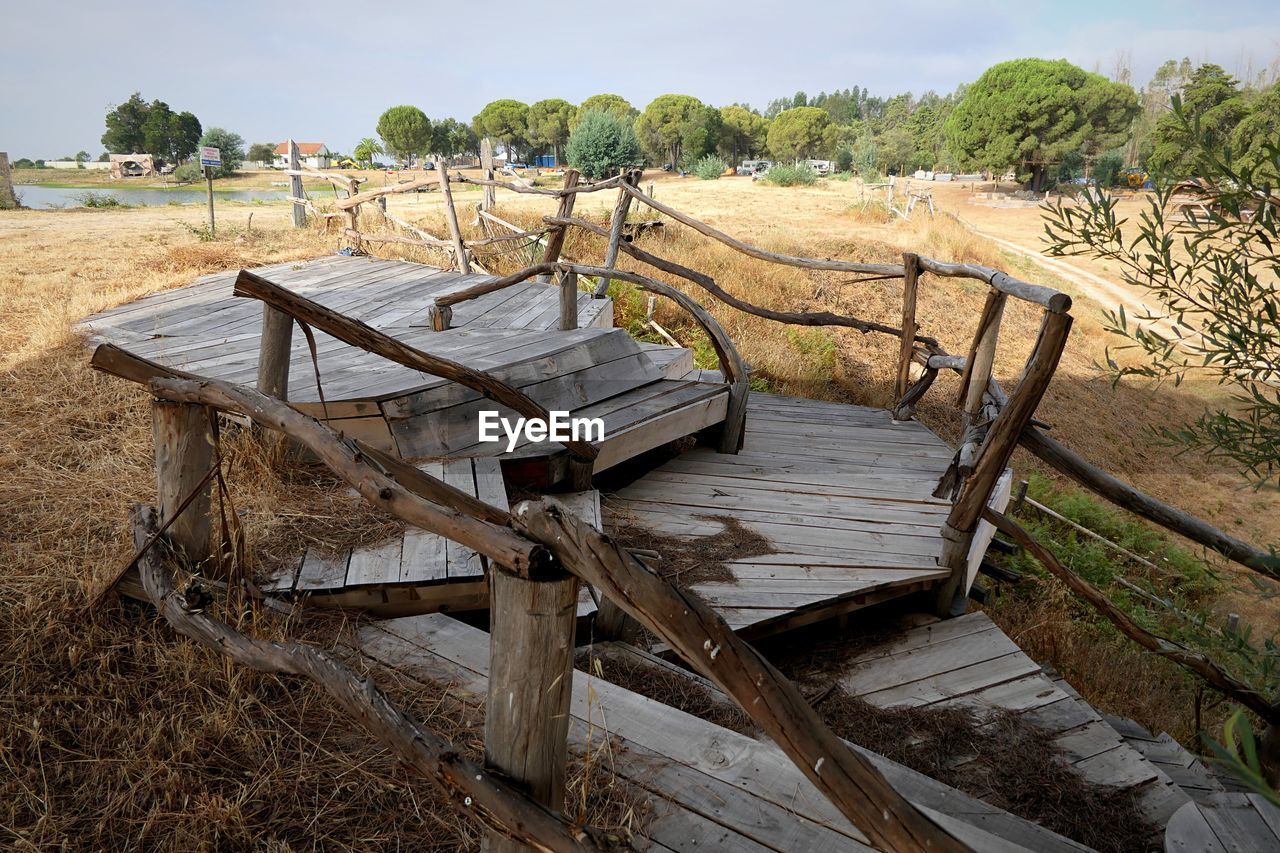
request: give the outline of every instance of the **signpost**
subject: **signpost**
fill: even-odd
[[[203,146],[199,148],[200,164],[204,170],[207,183],[207,193],[210,239],[216,237],[213,188],[213,169],[221,167],[222,163],[219,149],[215,147]]]

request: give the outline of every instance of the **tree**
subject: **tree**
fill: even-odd
[[[365,137],[358,142],[353,151],[353,158],[359,162],[365,163],[367,166],[372,167],[374,158],[384,152],[383,146],[379,143],[377,139],[370,137]]]
[[[247,161],[254,163],[267,164],[271,163],[274,159],[275,146],[270,143],[254,143],[249,148],[246,157]]]
[[[576,112],[576,108],[565,100],[554,98],[536,102],[528,108],[528,139],[532,144],[548,146],[553,149],[557,163],[561,162],[562,149],[570,135],[570,123]]]
[[[1276,83],[1255,98],[1250,114],[1239,123],[1233,133],[1231,146],[1235,160],[1240,166],[1253,168],[1259,176],[1268,176],[1274,185],[1280,182],[1280,165],[1267,148],[1280,139],[1280,83]]]
[[[91,155],[86,151],[82,150],[76,153],[74,158],[77,163],[82,164],[90,161],[92,155]]]
[[[216,177],[227,177],[235,173],[243,165],[245,143],[240,135],[221,128],[211,127],[201,136],[198,142],[198,146],[209,146],[219,148],[222,166],[214,172]]]
[[[688,95],[666,94],[654,99],[636,119],[634,131],[648,150],[657,157],[667,156],[673,168],[679,165],[687,138],[698,130],[697,120],[704,115],[704,105],[698,99]]]
[[[414,155],[426,153],[432,145],[432,128],[427,116],[417,107],[410,105],[400,105],[389,108],[380,116],[376,129],[385,146],[385,150],[403,164],[408,164]]]
[[[768,122],[764,117],[742,105],[733,105],[720,108],[721,130],[718,147],[731,163],[736,164],[740,162],[740,157],[751,157],[763,150],[767,138]]]
[[[630,121],[625,120],[614,113],[603,110],[591,110],[580,116],[578,125],[571,134],[567,143],[566,154],[569,164],[588,178],[601,179],[617,175],[622,168],[638,165],[643,159],[641,146]]]
[[[776,159],[811,159],[829,153],[835,146],[838,133],[827,112],[817,107],[802,106],[784,110],[770,124],[767,136],[768,148]]]
[[[174,147],[172,135],[174,114],[166,103],[157,99],[149,105],[147,117],[143,124],[143,151],[161,161],[168,162],[174,159]]]
[[[195,115],[188,111],[184,111],[173,115],[171,123],[171,134],[172,154],[176,161],[186,161],[195,153],[203,132],[201,124]]]
[[[147,119],[150,107],[142,98],[139,92],[134,92],[124,103],[110,108],[105,118],[106,130],[101,138],[102,143],[112,154],[139,153],[145,149],[143,126]]]
[[[615,94],[598,94],[589,97],[582,102],[570,122],[570,131],[575,129],[587,112],[596,111],[601,111],[609,113],[629,123],[633,123],[639,113],[625,98]]]
[[[1159,186],[1139,217],[1118,215],[1115,199],[1107,194],[1086,194],[1080,203],[1058,203],[1044,217],[1053,255],[1090,255],[1116,264],[1125,283],[1152,296],[1160,309],[1133,319],[1121,309],[1107,314],[1109,331],[1128,340],[1119,350],[1134,350],[1137,357],[1122,365],[1107,351],[1107,368],[1116,382],[1131,376],[1179,382],[1198,375],[1232,392],[1229,406],[1209,409],[1193,423],[1161,427],[1158,435],[1172,447],[1200,450],[1233,464],[1257,486],[1280,484],[1280,398],[1273,383],[1280,374],[1280,265],[1280,204],[1273,190],[1274,164],[1280,160],[1280,146],[1274,138],[1264,146],[1272,167],[1230,163],[1213,133],[1197,129],[1188,110],[1175,97],[1172,118],[1189,147],[1191,171],[1198,176],[1194,183]],[[1214,215],[1188,220],[1170,203],[1174,194],[1194,193]]]
[[[1228,142],[1236,127],[1249,113],[1248,106],[1236,80],[1219,66],[1205,63],[1194,70],[1174,100],[1181,100],[1183,115],[1188,121],[1184,124],[1173,111],[1167,112],[1158,119],[1151,134],[1152,151],[1147,164],[1151,171],[1175,180],[1189,177],[1196,155],[1187,128],[1198,128],[1205,135],[1203,140],[1220,151]]]
[[[473,120],[473,127],[479,137],[489,137],[499,140],[505,149],[508,163],[518,159],[518,150],[525,145],[528,137],[528,121],[529,107],[522,102],[512,99],[501,99],[488,103]]]
[[[1048,165],[1055,163],[1068,151],[1082,151],[1089,154],[1119,145],[1139,105],[1131,87],[1109,81],[1100,75],[1088,73],[1064,60],[1020,59],[993,65],[968,90],[946,121],[945,130],[951,149],[970,165],[998,170],[1014,164],[1031,173],[1033,191],[1043,189]]]

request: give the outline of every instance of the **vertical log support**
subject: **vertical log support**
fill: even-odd
[[[999,478],[1006,468],[1022,434],[1030,422],[1053,376],[1064,348],[1072,323],[1070,315],[1046,310],[1037,340],[1019,382],[1003,408],[990,426],[979,450],[972,473],[962,484],[943,528],[944,545],[941,564],[951,569],[949,580],[939,589],[935,607],[940,615],[949,615],[966,571],[969,551],[975,528]],[[975,369],[969,381],[974,384],[982,374]],[[985,379],[980,387],[986,388]]]
[[[0,209],[15,209],[19,206],[13,187],[8,154],[0,151]]]
[[[444,331],[450,328],[452,316],[452,311],[450,306],[442,306],[433,303],[428,309],[428,315],[433,331]]]
[[[989,292],[962,375],[957,403],[963,406],[965,429],[974,424],[983,407],[983,396],[987,391],[992,374],[1003,313],[1007,300],[1007,294],[992,288]]]
[[[578,307],[578,278],[576,272],[568,271],[561,274],[559,285],[559,305],[560,313],[559,328],[562,332],[579,328]]]
[[[488,136],[481,140],[481,164],[484,179],[491,181],[495,179],[493,157],[493,142]],[[481,210],[491,213],[496,203],[495,188],[490,185],[484,185],[482,195]]]
[[[571,573],[549,580],[527,580],[497,569],[490,571],[491,601],[490,661],[485,723],[485,764],[526,789],[531,798],[555,811],[562,811],[565,787],[578,581]],[[492,833],[485,840],[484,849],[493,853],[510,853],[530,849]]]
[[[611,219],[610,236],[603,265],[607,269],[611,270],[615,267],[631,201],[631,196],[625,188],[620,190]],[[612,279],[606,276],[602,276],[593,294],[594,298],[604,298]],[[623,179],[633,187],[638,183],[641,173],[638,169],[624,173]]]
[[[543,262],[550,263],[555,263],[559,261],[567,234],[567,226],[557,226],[549,232],[543,256]],[[567,193],[560,198],[557,214],[560,218],[571,218],[574,209],[577,193]],[[580,180],[580,173],[572,168],[565,171],[563,188],[567,190],[577,186]],[[550,282],[550,275],[541,275],[538,279],[545,282]]]
[[[294,173],[290,177],[291,196],[295,199],[303,200],[303,186],[300,171],[300,157],[297,144],[290,138],[287,143],[288,159],[288,169]],[[305,204],[300,201],[294,201],[292,209],[293,226],[297,228],[306,227],[306,211]]]
[[[442,159],[438,159],[436,165],[440,181],[440,187],[443,198],[446,215],[458,270],[463,274],[470,274],[470,266],[457,215],[451,192],[447,169]]]
[[[213,559],[211,512],[211,481],[200,485],[213,465],[214,451],[209,418],[206,408],[200,405],[156,400],[152,404],[152,417],[158,504],[162,524],[177,515],[179,508],[194,491],[195,496],[168,529],[168,536],[176,556],[192,567],[208,572],[213,571]]]
[[[288,400],[288,384],[291,355],[293,320],[288,314],[264,303],[257,382],[257,390],[264,394],[283,400]]]
[[[918,328],[916,320],[916,308],[919,272],[918,255],[911,253],[903,253],[904,279],[902,331],[897,380],[895,388],[895,399],[899,400],[906,394],[910,380],[910,371],[914,350],[914,341]]]

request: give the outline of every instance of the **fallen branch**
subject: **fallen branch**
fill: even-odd
[[[477,819],[494,832],[544,851],[587,851],[604,849],[589,828],[578,826],[546,808],[461,755],[452,743],[434,734],[396,706],[371,680],[362,678],[320,648],[295,642],[273,642],[252,638],[201,611],[189,609],[154,548],[140,556],[137,566],[147,595],[175,631],[245,666],[261,672],[305,676],[325,690],[344,711],[401,761],[431,782],[459,813]],[[133,522],[135,545],[140,549],[158,530],[158,514],[154,507],[134,507]]]
[[[1176,662],[1230,699],[1244,705],[1270,724],[1280,723],[1280,710],[1259,693],[1230,674],[1206,656],[1171,640],[1153,634],[1138,624],[1122,610],[1108,599],[1102,591],[1061,563],[1049,550],[1034,539],[1021,525],[1004,515],[988,508],[983,511],[982,516],[1028,551],[1049,571],[1111,622],[1120,632],[1151,652]]]
[[[512,510],[513,523],[518,530],[548,546],[562,565],[638,621],[728,694],[778,745],[815,786],[879,849],[899,851],[960,851],[968,848],[934,823],[898,793],[875,767],[835,736],[792,683],[750,645],[737,636],[722,618],[698,597],[673,586],[646,569],[636,558],[552,500],[545,499],[521,502]]]

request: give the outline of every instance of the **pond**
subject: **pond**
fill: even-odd
[[[16,185],[14,189],[24,206],[36,209],[51,209],[86,206],[85,199],[89,195],[99,198],[108,197],[115,198],[121,205],[138,206],[162,206],[172,204],[203,204],[207,201],[205,188],[175,189],[120,189],[107,187],[95,188],[63,188],[32,185]],[[232,201],[268,201],[286,198],[289,194],[282,190],[249,190],[215,191],[215,200],[219,202]]]

